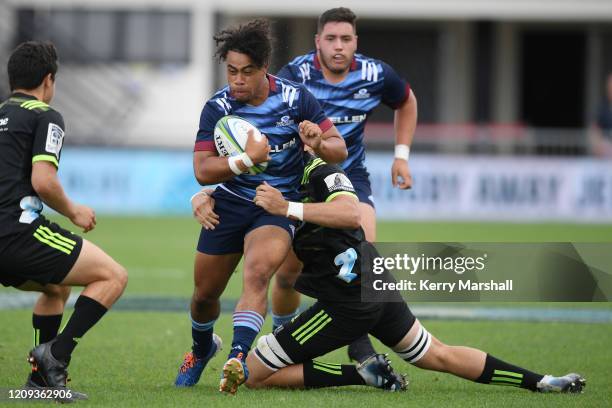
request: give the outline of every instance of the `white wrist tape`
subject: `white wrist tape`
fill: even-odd
[[[228,163],[231,170],[234,174],[239,175],[243,173],[241,169],[238,167],[237,162],[240,158],[240,156],[232,156],[228,158]]]
[[[209,195],[205,192],[203,191],[199,191],[195,193],[195,194],[191,196],[190,201],[191,202],[192,202],[194,198],[198,195],[202,194],[203,195],[207,196]]]
[[[253,167],[254,165],[253,161],[251,159],[247,154],[248,153],[243,153],[238,156],[237,157],[242,160],[243,163],[249,168]]]
[[[400,159],[402,159],[408,161],[410,150],[409,146],[405,144],[399,144],[395,146],[395,158]]]
[[[293,202],[289,202],[286,217],[290,217],[291,216],[298,219],[298,220],[303,221],[304,204],[302,203]]]

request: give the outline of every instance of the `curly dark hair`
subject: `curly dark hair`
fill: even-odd
[[[45,76],[50,73],[54,80],[58,69],[58,56],[55,46],[49,42],[30,41],[19,44],[11,54],[7,66],[7,71],[9,78],[10,90],[21,89],[29,90],[37,88],[42,82]]]
[[[357,17],[349,8],[341,7],[330,9],[321,14],[318,20],[318,33],[321,33],[326,23],[333,22],[345,22],[350,23],[356,31],[356,21]]]
[[[213,37],[216,43],[217,49],[215,54],[221,61],[225,61],[229,51],[235,51],[249,56],[254,65],[259,68],[269,65],[271,58],[272,50],[270,29],[270,25],[267,20],[257,19],[238,26],[223,30]]]

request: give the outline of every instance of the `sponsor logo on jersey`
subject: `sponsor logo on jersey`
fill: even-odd
[[[353,95],[353,98],[356,99],[367,99],[371,97],[371,95],[366,88],[363,88],[361,89]]]
[[[342,191],[354,191],[353,185],[345,174],[341,173],[335,173],[328,176],[324,179],[329,192]]]
[[[1,118],[0,121],[0,126],[4,126],[8,124],[9,118]]]
[[[60,126],[54,123],[49,123],[48,128],[45,150],[58,156],[61,150],[63,144],[64,132]]]
[[[295,124],[295,121],[288,116],[287,115],[282,117],[281,117],[280,121],[276,122],[276,126],[279,127],[283,127],[290,126]]]
[[[335,117],[329,116],[330,121],[335,124],[352,123],[360,123],[366,120],[367,116],[367,114],[361,114],[363,115],[343,116],[337,116]]]
[[[270,148],[270,153],[278,153],[282,151],[290,148],[296,145],[297,143],[296,138],[293,138],[293,139],[281,145],[271,145]]]

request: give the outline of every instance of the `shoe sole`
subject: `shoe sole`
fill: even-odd
[[[569,384],[566,389],[563,390],[563,392],[572,393],[582,393],[583,389],[586,385],[586,380],[583,378],[578,378],[576,381]]]
[[[219,391],[233,395],[235,395],[239,385],[245,382],[245,376],[243,367],[240,361],[236,358],[232,358],[226,362],[223,368],[223,376],[220,382]]]

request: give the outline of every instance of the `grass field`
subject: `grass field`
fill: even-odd
[[[610,377],[612,324],[503,322],[487,321],[423,321],[430,331],[445,342],[479,347],[501,358],[540,372],[562,374],[576,370],[587,377],[588,386],[584,395],[539,395],[512,388],[478,385],[446,375],[418,370],[392,356],[395,367],[409,374],[411,384],[408,393],[390,394],[373,389],[360,387],[302,392],[277,390],[257,391],[241,389],[235,399],[216,393],[220,368],[225,356],[222,352],[209,365],[200,384],[192,389],[175,389],[172,384],[183,354],[190,347],[190,329],[186,313],[114,311],[110,313],[83,340],[76,350],[70,372],[74,388],[89,393],[92,400],[83,404],[90,406],[238,406],[254,407],[286,404],[291,407],[382,406],[564,406],[590,407],[611,406],[612,377]],[[130,280],[125,296],[167,296],[188,298],[192,290],[192,263],[198,228],[189,218],[114,218],[102,217],[96,230],[86,236],[111,254],[129,270]],[[380,241],[434,241],[535,242],[539,241],[612,242],[612,225],[547,225],[440,223],[379,223]],[[21,386],[29,369],[24,358],[31,343],[31,312],[27,310],[0,310],[0,388]],[[231,341],[231,315],[223,314],[215,328],[227,343]],[[225,295],[227,299],[237,299],[241,286],[240,275],[233,276]],[[331,362],[347,362],[345,350],[339,350],[322,359]],[[610,303],[598,304],[558,304],[554,307],[610,308]],[[0,289],[1,293],[12,293],[13,289]],[[263,331],[269,331],[270,324],[268,320]],[[529,306],[550,307],[548,303]]]

